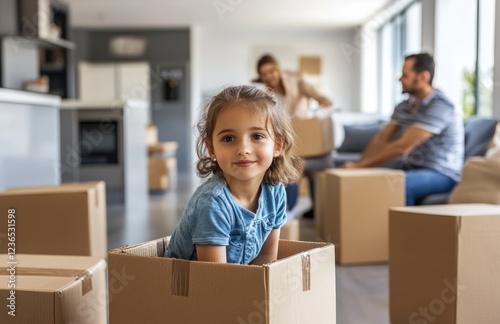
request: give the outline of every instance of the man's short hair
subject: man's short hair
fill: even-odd
[[[434,75],[435,67],[435,63],[433,58],[431,54],[425,53],[418,53],[420,54],[415,54],[406,56],[404,60],[412,59],[414,60],[413,71],[417,73],[423,72],[424,71],[428,71],[430,75],[430,77],[429,84],[432,85],[432,83]]]

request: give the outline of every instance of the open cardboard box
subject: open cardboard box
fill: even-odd
[[[329,243],[317,243],[280,240],[278,257],[277,261],[261,266],[214,263],[182,260],[162,257],[170,237],[166,237],[133,246],[126,246],[110,251],[108,257],[110,278],[118,273],[122,279],[118,289],[110,280],[110,324],[139,323],[325,323],[336,323],[334,246]]]

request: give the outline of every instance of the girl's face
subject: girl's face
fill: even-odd
[[[262,65],[259,69],[259,75],[262,80],[266,85],[267,86],[274,89],[278,87],[280,82],[280,73],[278,68],[276,65],[267,63],[269,64],[267,64]]]
[[[280,156],[282,146],[282,140],[275,139],[270,123],[266,125],[266,116],[263,114],[243,104],[236,104],[222,110],[218,115],[211,141],[207,146],[212,160],[216,158],[218,164],[222,170],[227,182],[237,181],[242,182],[254,180],[261,182],[267,170],[271,165],[274,157]]]

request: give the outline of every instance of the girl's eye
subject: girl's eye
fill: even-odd
[[[234,137],[232,136],[226,136],[222,138],[222,142],[230,142],[234,141]]]
[[[252,139],[255,140],[259,140],[264,139],[264,135],[260,134],[254,134],[253,136],[252,134]]]

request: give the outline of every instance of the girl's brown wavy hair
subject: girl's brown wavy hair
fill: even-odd
[[[278,157],[274,157],[271,165],[266,172],[264,178],[264,182],[271,185],[275,185],[279,183],[285,184],[296,182],[300,178],[303,167],[303,162],[301,158],[296,155],[295,133],[293,128],[291,116],[280,100],[273,93],[262,90],[255,86],[246,85],[227,87],[209,101],[197,125],[199,134],[196,145],[196,149],[199,160],[196,167],[198,176],[204,178],[212,174],[218,174],[222,175],[222,171],[217,163],[211,160],[207,147],[207,143],[211,143],[216,121],[221,111],[236,104],[243,104],[250,109],[263,113],[272,128],[275,137],[274,140],[279,139],[283,139],[283,144],[281,153]]]

